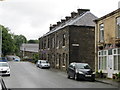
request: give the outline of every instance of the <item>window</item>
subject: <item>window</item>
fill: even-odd
[[[118,49],[118,54],[120,54],[120,49]]]
[[[56,36],[56,46],[58,49],[59,45],[59,38],[60,37]]]
[[[65,66],[66,58],[65,57],[65,53],[63,53],[63,66]]]
[[[98,66],[99,64],[98,68],[101,70],[106,70],[107,68],[107,51],[103,50],[105,51],[99,51],[99,59]]]
[[[56,47],[55,46],[55,40],[56,39],[52,38],[52,48]]]
[[[118,17],[117,20],[117,38],[120,38],[120,17]]]
[[[115,50],[117,49],[113,50],[114,54],[117,54],[117,50]]]
[[[65,46],[65,34],[63,34],[63,46]]]
[[[118,70],[120,70],[120,55],[118,55]]]
[[[56,66],[59,67],[59,54],[57,52],[57,57]]]
[[[48,47],[48,49],[50,45],[49,44],[49,37],[48,40],[48,45],[47,43]]]
[[[44,40],[44,50],[46,47],[46,40]]]
[[[119,56],[115,55],[114,58],[114,70],[118,70],[118,64],[117,66],[118,60],[117,56],[118,57]]]
[[[112,49],[111,49],[109,50],[108,51],[108,55],[112,55]]]
[[[99,39],[100,37],[100,42],[103,42],[104,40],[104,24],[100,24],[100,32]]]

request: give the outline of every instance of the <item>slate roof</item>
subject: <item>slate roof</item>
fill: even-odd
[[[63,28],[70,25],[83,26],[95,26],[95,23],[92,21],[98,18],[89,11],[86,12],[85,12],[79,15],[77,15],[73,18],[72,18],[67,21],[66,21],[58,26],[57,26],[44,35],[43,36],[43,37],[48,35]]]
[[[25,50],[23,51],[34,52],[38,52],[39,46],[39,44],[22,44],[20,48],[21,51]]]

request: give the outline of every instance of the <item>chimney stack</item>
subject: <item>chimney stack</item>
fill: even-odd
[[[66,21],[70,19],[72,17],[69,16],[64,17],[66,18]]]
[[[57,23],[57,25],[58,27],[61,23],[59,20]]]
[[[71,12],[71,17],[73,18],[78,14],[76,12]]]
[[[65,19],[61,19],[61,23],[64,23],[65,21]]]
[[[50,30],[50,32],[53,28],[52,24],[51,23],[49,28]]]
[[[77,9],[79,15],[84,13],[91,10],[88,9]]]

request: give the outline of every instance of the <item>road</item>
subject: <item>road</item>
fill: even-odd
[[[29,62],[9,62],[10,64],[11,72],[11,76],[9,77],[5,77],[7,76],[3,77],[3,78],[7,87],[10,88],[115,88],[115,87],[110,85],[97,82],[81,81],[76,81],[72,79],[67,79],[67,76],[65,72],[63,72],[53,69],[41,69],[36,67],[35,64],[33,64]]]

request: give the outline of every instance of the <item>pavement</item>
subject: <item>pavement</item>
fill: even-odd
[[[115,86],[120,88],[120,82],[116,81],[112,79],[102,78],[96,78],[97,83],[98,82],[107,84]]]
[[[119,87],[120,89],[120,82],[116,81],[112,79],[104,78],[95,78],[96,82],[98,82],[111,85],[117,87]],[[52,68],[51,71],[58,72],[60,72],[66,74],[66,72],[56,69]]]

